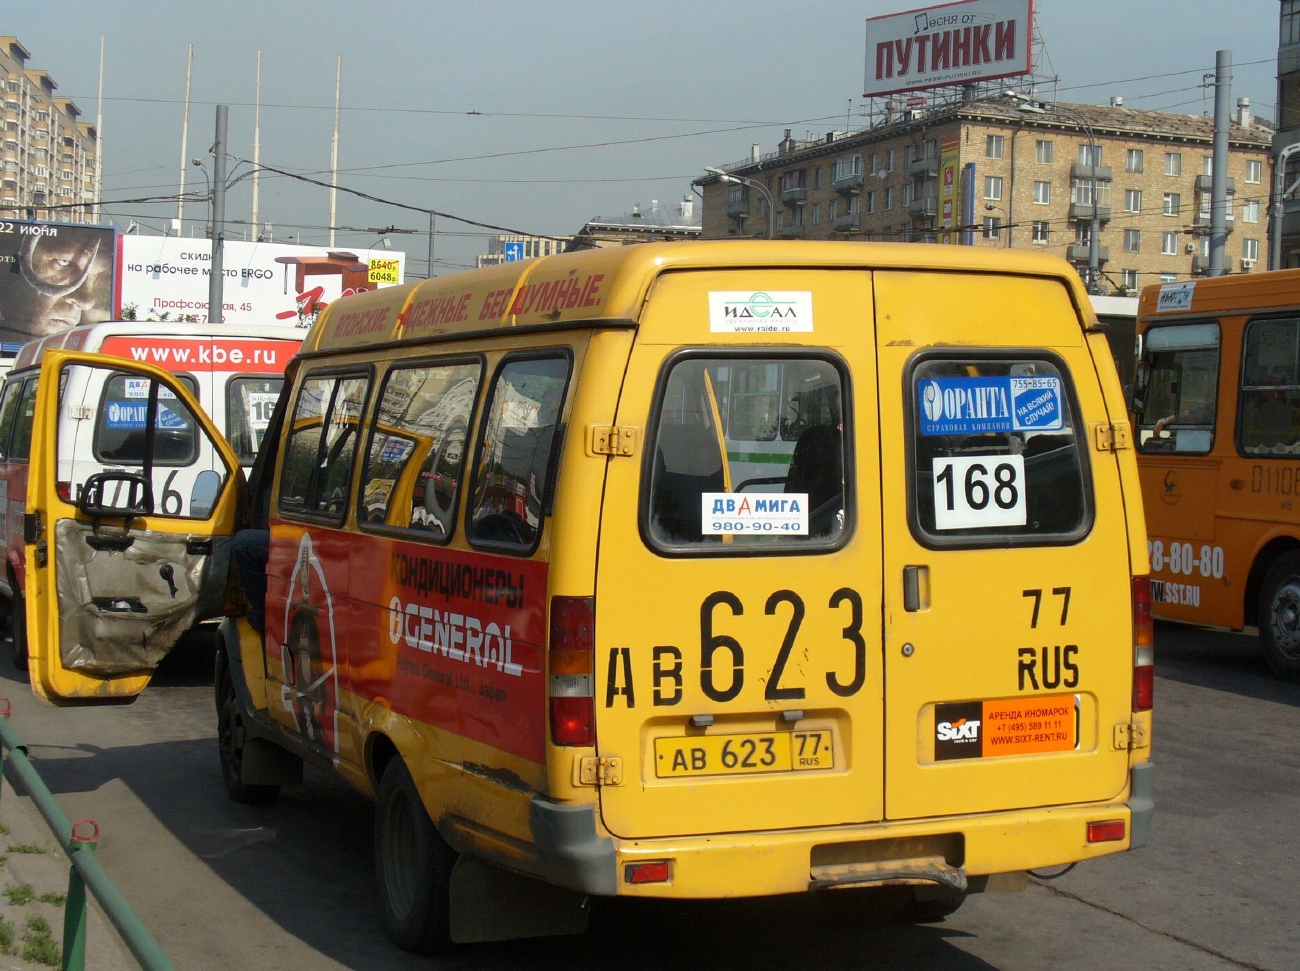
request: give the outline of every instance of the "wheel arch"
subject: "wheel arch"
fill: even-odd
[[[401,757],[396,744],[388,735],[381,731],[374,731],[368,736],[365,746],[365,759],[366,771],[375,792],[378,792],[385,770],[392,760]]]
[[[1289,535],[1281,535],[1270,539],[1256,554],[1247,578],[1244,592],[1243,617],[1245,626],[1258,626],[1259,621],[1258,610],[1259,600],[1264,579],[1269,569],[1278,558],[1288,552],[1300,549],[1300,539]]]

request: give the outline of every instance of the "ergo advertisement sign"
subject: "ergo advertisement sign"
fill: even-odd
[[[864,97],[869,97],[981,81],[1030,73],[1031,67],[1033,0],[963,0],[953,3],[867,19]]]

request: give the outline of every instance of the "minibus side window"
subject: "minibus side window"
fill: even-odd
[[[143,465],[146,436],[145,422],[151,379],[115,373],[106,381],[97,414],[93,453],[98,462],[110,465]],[[189,466],[198,459],[198,423],[185,405],[168,390],[159,385],[152,463],[161,466]],[[194,380],[187,376],[177,376],[193,395],[196,391]]]
[[[295,409],[281,477],[280,506],[281,511],[331,518],[341,523],[346,514],[348,489],[354,464],[359,423],[369,382],[367,377],[330,375],[306,378]]]
[[[545,505],[553,469],[553,456],[557,427],[571,368],[571,360],[567,355],[541,358],[510,358],[498,370],[481,430],[473,482],[472,503],[467,534],[472,543],[506,548],[513,551],[529,552],[535,548],[541,534]]]
[[[1300,456],[1300,320],[1252,320],[1245,332],[1240,397],[1239,441],[1242,454],[1258,456]]]
[[[845,408],[846,381],[838,364],[825,358],[751,355],[722,358],[684,357],[670,363],[655,405],[648,487],[643,488],[642,530],[651,545],[666,552],[753,553],[755,548],[824,551],[847,536]]]
[[[13,437],[10,448],[9,462],[25,462],[29,460],[33,427],[38,378],[34,377],[25,380],[18,404]]]
[[[251,466],[261,446],[266,429],[284,384],[283,376],[269,377],[238,377],[230,379],[227,385],[227,438],[243,466]]]
[[[360,520],[364,523],[416,530],[442,542],[450,537],[453,530],[468,436],[482,373],[481,361],[396,367],[389,372],[380,397],[363,471]]]
[[[1220,332],[1217,323],[1191,323],[1152,327],[1144,335],[1144,351],[1140,367],[1142,383],[1134,402],[1139,450],[1146,453],[1206,454],[1213,448],[1217,401]]]
[[[21,381],[12,381],[4,385],[3,395],[0,399],[0,461],[6,461],[9,456],[9,445],[13,430],[22,385]]]
[[[1001,357],[929,357],[912,367],[910,385],[913,528],[921,542],[930,547],[1062,543],[1078,542],[1091,525],[1092,506],[1086,455],[1086,438],[1078,434],[1077,410],[1063,365],[1039,358],[1012,360]]]

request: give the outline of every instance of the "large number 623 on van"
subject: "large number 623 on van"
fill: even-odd
[[[1142,845],[1154,813],[1149,749],[1152,673],[1146,545],[1133,451],[1111,355],[1075,273],[1060,260],[953,247],[719,242],[639,246],[550,257],[351,296],[328,307],[304,343],[246,489],[237,459],[173,377],[156,368],[74,353],[46,353],[39,385],[26,530],[33,689],[55,702],[119,698],[141,691],[177,632],[203,614],[227,612],[216,675],[221,767],[233,798],[267,803],[311,761],[376,797],[375,860],[386,928],[403,948],[580,930],[592,895],[698,898],[816,892],[835,910],[937,920],[973,892],[1023,887],[1026,873]],[[177,517],[164,506],[166,425],[182,406],[212,442],[217,485],[202,516]],[[104,426],[101,389],[127,376],[147,411],[140,466],[69,464],[76,439]],[[227,595],[230,538],[243,514],[270,536],[262,635]],[[234,540],[256,552],[258,532]]]

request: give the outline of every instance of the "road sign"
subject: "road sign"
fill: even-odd
[[[513,261],[524,260],[524,241],[504,242],[504,261],[508,262]]]

